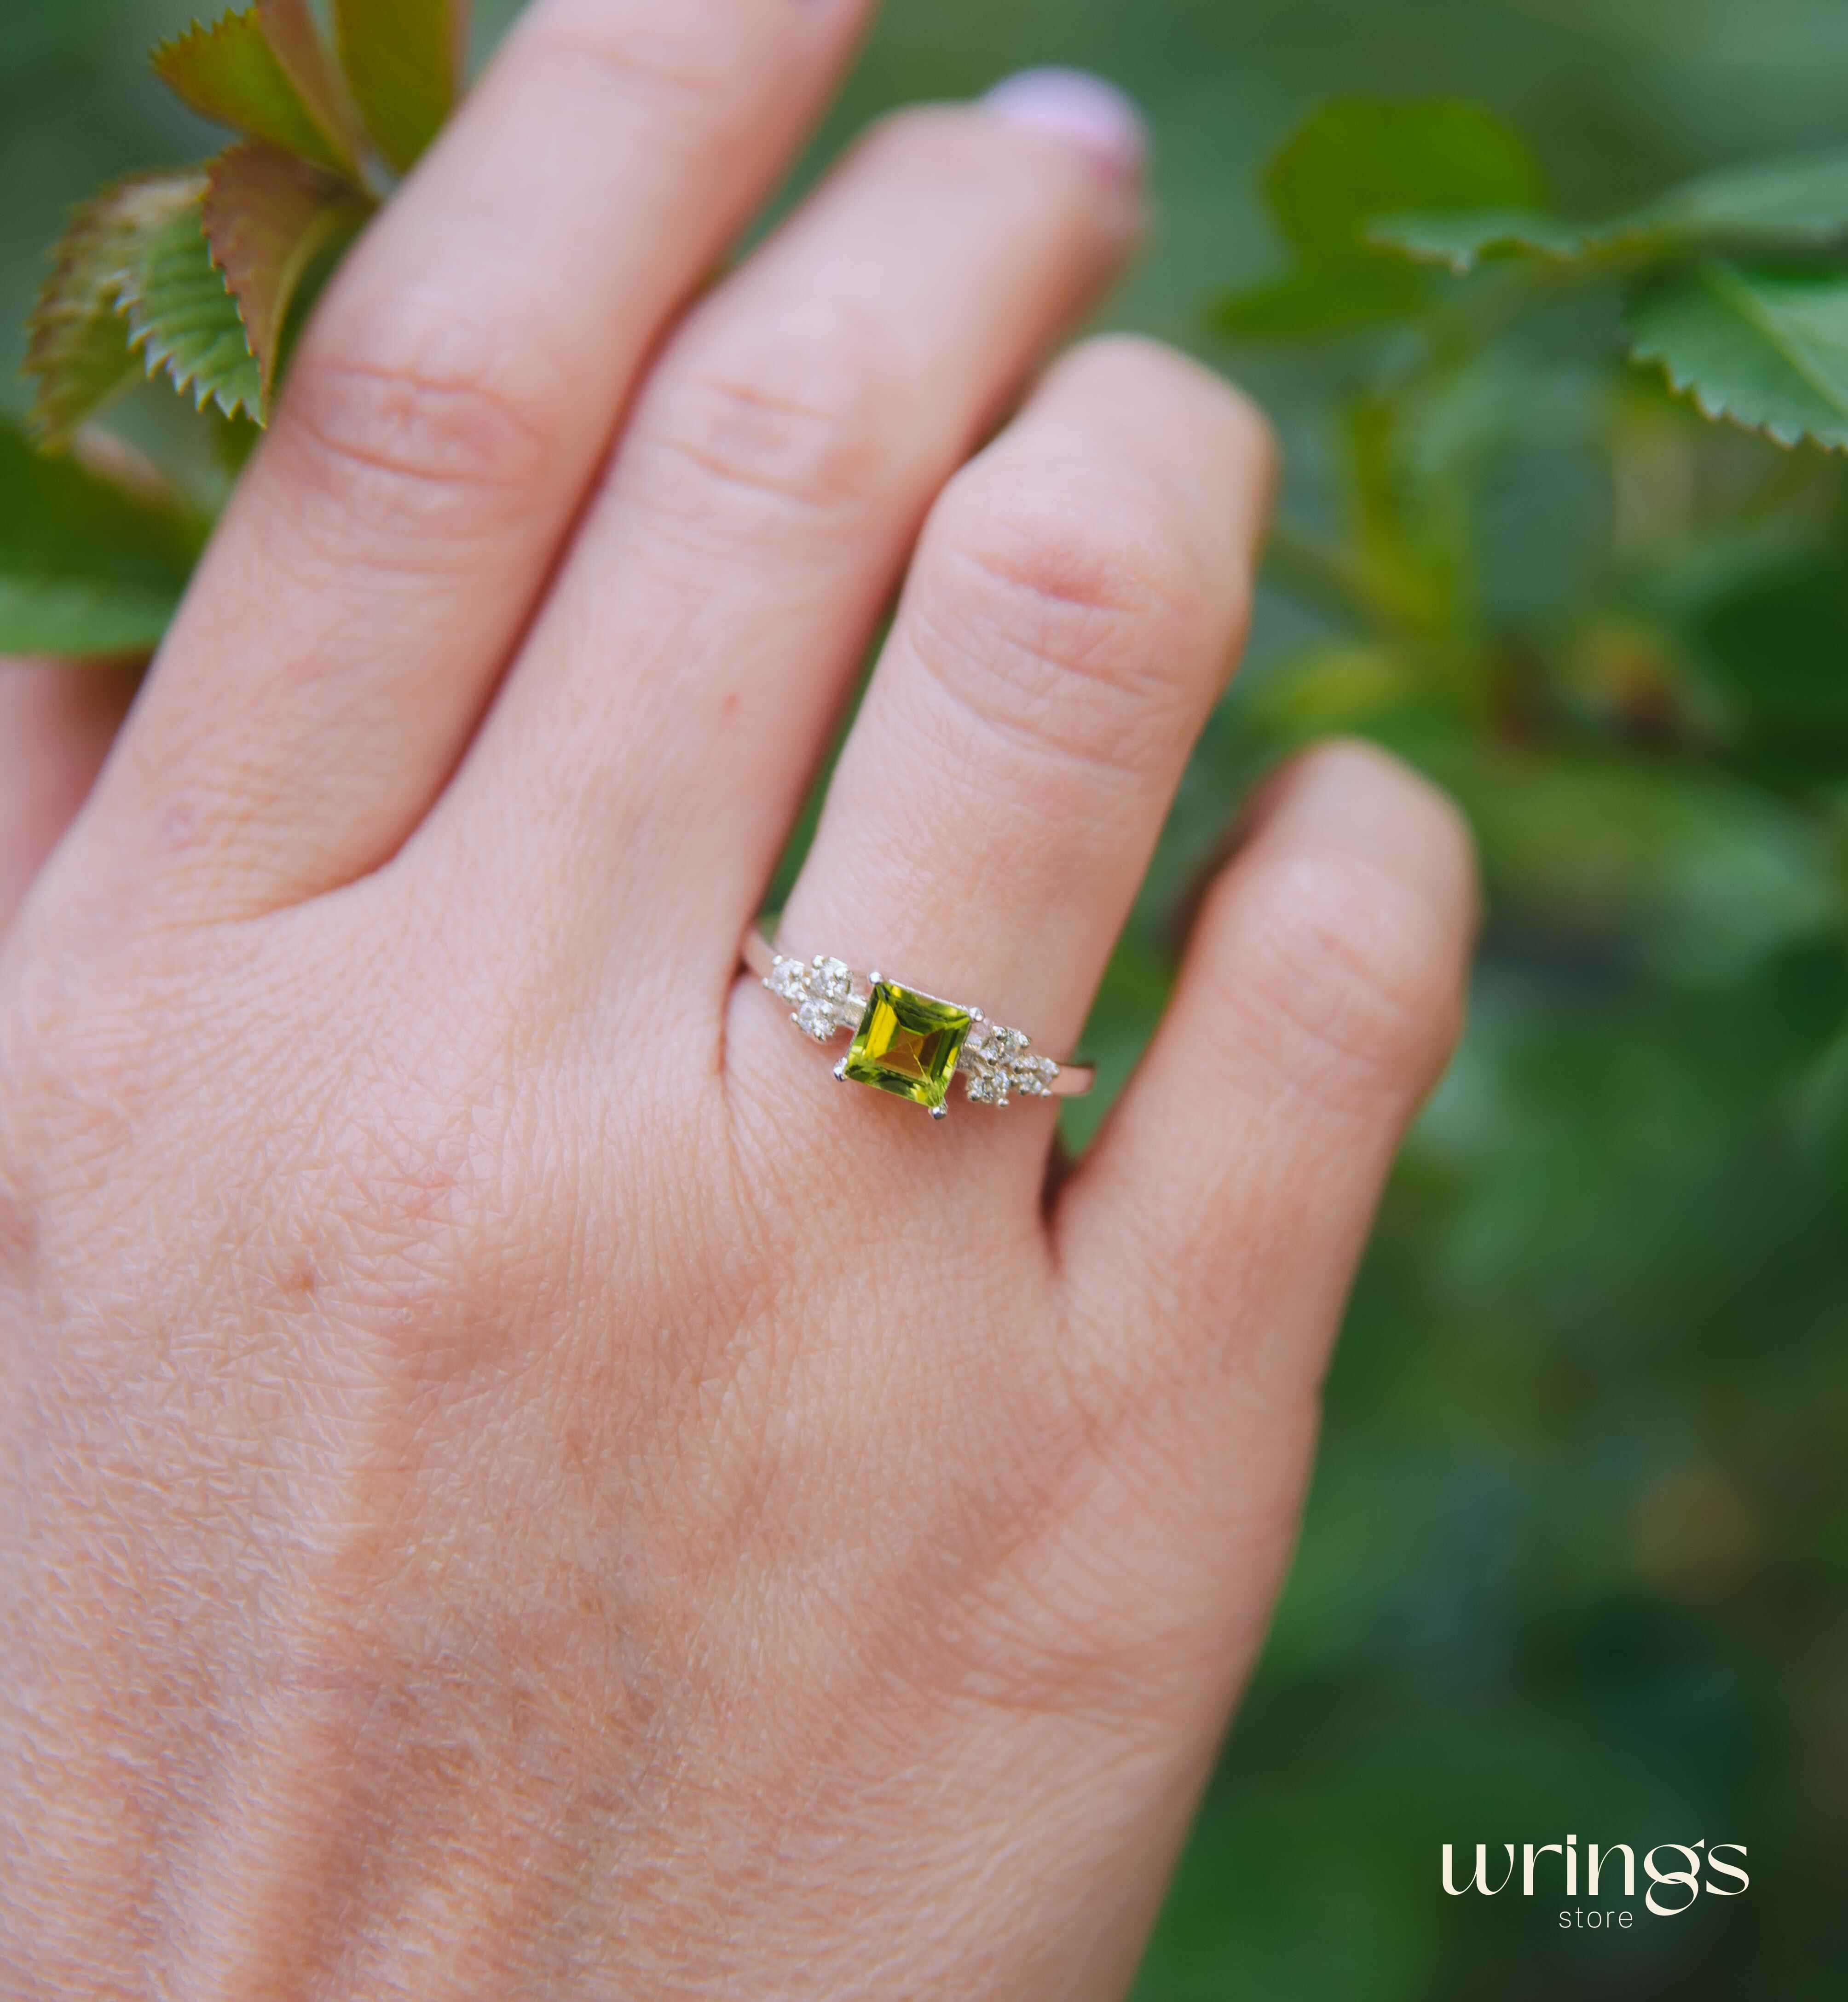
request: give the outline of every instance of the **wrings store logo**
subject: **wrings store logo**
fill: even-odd
[[[1700,1896],[1738,1897],[1749,1887],[1746,1846],[1735,1843],[1710,1843],[1704,1839],[1692,1844],[1661,1843],[1647,1850],[1642,1857],[1645,1909],[1657,1917],[1677,1917],[1691,1909]],[[1453,1844],[1443,1844],[1441,1870],[1442,1888],[1451,1896],[1498,1895],[1512,1886],[1518,1871],[1515,1843],[1498,1844],[1507,1859],[1498,1882],[1491,1878],[1502,1859],[1491,1860],[1490,1844],[1475,1845],[1473,1875],[1459,1885]],[[1589,1844],[1584,1851],[1585,1897],[1614,1896],[1620,1873],[1623,1899],[1634,1900],[1637,1883],[1637,1854],[1630,1844]],[[1561,1864],[1546,1867],[1546,1874],[1557,1881],[1563,1875],[1564,1896],[1579,1898],[1581,1855],[1575,1833],[1567,1833],[1563,1843],[1522,1844],[1518,1866],[1521,1896],[1552,1896],[1552,1885],[1536,1890],[1540,1857],[1560,1855]],[[1636,1915],[1626,1906],[1567,1906],[1558,1913],[1561,1930],[1630,1929]]]

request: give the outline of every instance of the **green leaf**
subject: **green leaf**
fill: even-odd
[[[267,35],[258,7],[228,15],[209,26],[195,24],[184,34],[155,48],[151,60],[155,72],[186,103],[203,117],[264,140],[333,171],[353,169],[353,155],[337,123],[329,128],[315,115]]]
[[[1605,230],[1660,227],[1673,231],[1682,242],[1712,237],[1814,246],[1848,235],[1848,150],[1771,161],[1710,174],[1684,184]]]
[[[261,422],[264,400],[262,371],[249,346],[237,304],[214,260],[204,229],[200,205],[207,183],[204,175],[193,176],[191,198],[142,237],[136,260],[123,281],[120,295],[132,344],[150,376],[162,373],[200,409],[211,400],[228,417],[243,413]]]
[[[133,176],[103,191],[78,207],[53,255],[53,267],[29,323],[29,346],[22,373],[35,385],[29,420],[33,435],[47,450],[63,449],[79,427],[141,373],[117,305],[123,277],[137,257],[141,239],[183,204],[196,197],[196,179],[191,175],[152,174]]]
[[[1848,236],[1848,151],[1759,163],[1699,177],[1637,208],[1595,225],[1577,225],[1539,211],[1487,208],[1466,214],[1414,212],[1383,214],[1366,231],[1369,242],[1421,262],[1442,263],[1461,274],[1492,256],[1525,253],[1567,262],[1601,256],[1656,260],[1707,247],[1766,249],[1813,248]]]
[[[1520,136],[1485,110],[1448,99],[1400,101],[1355,96],[1331,101],[1313,112],[1275,154],[1264,176],[1265,197],[1281,234],[1298,254],[1297,269],[1278,279],[1233,292],[1219,301],[1214,317],[1222,332],[1271,338],[1336,332],[1406,317],[1419,311],[1428,295],[1423,277],[1369,242],[1369,218],[1396,211],[1527,207],[1543,198],[1539,168]]]
[[[68,458],[51,459],[33,450],[18,429],[0,420],[0,654],[82,656],[147,651],[158,642],[183,592],[198,547],[198,531],[170,510],[151,504]]]
[[[199,407],[212,399],[228,417],[243,412],[261,420],[265,378],[246,338],[238,305],[214,261],[203,228],[201,204],[208,187],[207,174],[194,172],[142,176],[120,183],[82,208],[68,232],[34,318],[26,371],[37,382],[31,421],[40,442],[52,448],[67,444],[78,427],[135,376],[137,364],[150,376],[163,373]]]
[[[343,169],[351,173],[364,148],[364,134],[351,94],[321,33],[309,0],[259,0],[256,9],[266,40],[323,135],[336,151]]]
[[[390,166],[401,173],[409,171],[438,131],[460,93],[469,16],[468,0],[333,0],[336,42],[344,72],[373,140]]]
[[[1632,304],[1627,321],[1633,357],[1661,364],[1675,390],[1691,396],[1705,414],[1762,431],[1787,447],[1807,438],[1831,448],[1848,448],[1848,274],[1836,269],[1755,269],[1711,260],[1644,291]]]
[[[1459,275],[1494,257],[1524,253],[1554,260],[1570,260],[1583,254],[1588,239],[1577,226],[1541,211],[1514,209],[1488,209],[1450,214],[1422,212],[1389,216],[1368,225],[1367,241],[1380,249],[1398,252],[1421,263],[1442,263]]]
[[[260,140],[234,145],[209,164],[201,217],[211,256],[235,302],[245,336],[260,372],[262,413],[265,417],[277,374],[286,326],[304,277],[323,252],[351,239],[366,220],[370,204],[289,153]]]
[[[1307,263],[1328,263],[1366,255],[1365,225],[1373,218],[1403,212],[1532,208],[1544,201],[1544,187],[1539,167],[1522,136],[1490,112],[1470,103],[1448,99],[1395,100],[1362,96],[1336,99],[1313,112],[1274,156],[1264,176],[1266,197],[1282,233]]]
[[[1287,339],[1341,333],[1407,316],[1421,309],[1428,291],[1421,274],[1400,263],[1357,259],[1337,266],[1302,268],[1267,282],[1223,294],[1213,305],[1212,319],[1219,331],[1236,338]]]

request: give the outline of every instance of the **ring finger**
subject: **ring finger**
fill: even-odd
[[[927,525],[898,623],[835,776],[815,842],[783,922],[784,949],[801,957],[820,950],[941,995],[981,1003],[989,1017],[1025,1030],[1047,1055],[1064,1055],[1080,1030],[1104,964],[1137,891],[1194,741],[1229,671],[1241,635],[1271,480],[1271,452],[1264,421],[1238,394],[1193,362],[1142,340],[1094,342],[1065,358],[1010,429],[950,485]],[[1044,1127],[1006,1114],[1024,1149],[1044,1147]]]

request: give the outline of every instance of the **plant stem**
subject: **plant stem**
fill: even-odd
[[[1300,598],[1348,624],[1371,631],[1402,630],[1407,615],[1350,553],[1280,519],[1273,525],[1264,552],[1264,570],[1270,579]]]

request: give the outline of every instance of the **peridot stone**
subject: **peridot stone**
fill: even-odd
[[[874,985],[844,1066],[844,1076],[936,1111],[943,1107],[961,1051],[974,1024],[971,1013],[954,1005],[889,982]]]

